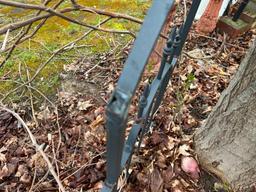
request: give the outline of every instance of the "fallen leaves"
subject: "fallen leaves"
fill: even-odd
[[[28,169],[27,166],[26,166],[22,164],[18,166],[18,169],[15,175],[15,176],[19,178],[21,183],[28,184],[32,183],[31,182],[31,180],[32,178]]]
[[[104,118],[101,116],[97,116],[95,120],[89,125],[92,129],[95,129],[96,127],[104,122]]]
[[[163,181],[164,181],[158,169],[156,168],[154,168],[152,174],[151,172],[150,183],[150,188],[151,192],[162,192],[163,190],[163,183],[164,185]]]
[[[6,177],[7,177],[12,174],[11,170],[10,172],[9,169],[6,164],[1,168],[0,173],[0,180],[2,180]]]
[[[182,55],[179,67],[175,69],[172,80],[172,85],[167,89],[165,98],[154,119],[153,132],[145,137],[142,149],[134,154],[131,166],[132,173],[123,191],[150,191],[154,192],[169,191],[178,192],[197,191],[199,186],[191,184],[191,180],[197,180],[200,174],[199,165],[194,157],[192,137],[186,138],[192,135],[194,131],[208,115],[217,101],[220,94],[228,84],[230,78],[235,72],[244,53],[233,47],[227,45],[221,54],[217,57],[212,57],[222,43],[212,39],[221,39],[221,34],[213,33],[210,39],[199,37],[191,33],[184,49],[190,56]],[[123,67],[124,58],[118,60],[112,52],[102,56],[96,56],[92,63],[78,61],[65,66],[64,70],[74,76],[75,80],[69,82],[65,89],[61,90],[58,95],[58,99],[55,103],[58,107],[58,115],[51,107],[42,105],[36,116],[39,120],[40,128],[33,132],[40,142],[46,144],[45,151],[49,156],[54,164],[58,165],[60,176],[70,191],[81,190],[100,190],[105,176],[105,158],[104,154],[106,141],[104,122],[105,105],[113,90]],[[37,171],[36,182],[45,177],[42,183],[38,183],[38,190],[57,190],[55,183],[51,181],[51,176],[47,175],[47,166],[43,160],[27,143],[26,134],[21,130],[17,129],[18,125],[10,114],[0,112],[0,180],[6,182],[9,191],[15,191],[20,184],[22,191],[27,191],[32,179],[32,171]],[[129,127],[134,121],[137,110],[138,95],[136,95],[129,112]],[[146,71],[143,82],[147,82],[155,76],[154,71]],[[100,62],[97,68],[88,74],[84,75],[94,64]],[[239,44],[236,39],[227,43]],[[243,42],[242,46],[246,49],[248,42]],[[34,129],[34,123],[27,122]],[[183,14],[176,18],[183,19]],[[250,37],[244,36],[240,39],[245,39]],[[144,89],[141,84],[139,90]]]
[[[189,156],[192,154],[189,152],[191,149],[191,148],[188,144],[184,144],[180,146],[178,150],[178,156],[181,155],[185,156]]]
[[[92,104],[90,100],[86,101],[78,101],[77,105],[78,109],[82,111],[86,111],[86,110],[94,105],[95,104]]]
[[[0,169],[0,181],[7,178],[13,174],[14,174],[17,168],[18,164],[18,159],[16,158],[12,158],[9,163],[4,163],[4,164]]]

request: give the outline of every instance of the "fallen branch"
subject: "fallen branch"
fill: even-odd
[[[39,17],[37,17],[33,18],[29,21],[20,22],[15,24],[11,24],[7,27],[6,25],[4,28],[0,29],[0,35],[6,32],[6,30],[10,29],[11,31],[20,27],[31,23],[37,21],[46,17],[55,16],[57,16],[63,19],[76,24],[89,28],[93,28],[92,29],[111,33],[128,34],[134,37],[137,37],[133,33],[129,31],[111,30],[112,29],[99,28],[80,21],[76,20],[65,15],[62,13],[73,11],[82,11],[78,8],[81,7],[86,11],[89,12],[94,12],[94,11],[87,8],[81,6],[74,8],[68,8],[64,10],[58,12],[53,9],[48,7],[30,4],[28,4],[16,2],[5,0],[0,0],[0,4],[15,7],[26,9],[30,9],[49,12],[47,13],[49,14]],[[121,16],[117,14],[112,14],[111,18],[115,16],[113,15],[117,15],[120,19]],[[126,18],[132,19],[131,18],[127,16]]]
[[[43,158],[46,162],[48,166],[49,170],[53,176],[56,182],[57,182],[59,187],[62,192],[65,192],[64,186],[63,186],[54,169],[49,159],[42,149],[42,146],[38,145],[38,144],[34,136],[22,118],[15,112],[5,107],[1,106],[0,105],[0,109],[6,111],[10,113],[20,122],[27,132],[33,145],[34,145],[37,151],[41,154]]]
[[[207,59],[211,59],[218,56],[222,51],[225,45],[226,41],[226,35],[224,32],[222,44],[221,45],[217,51],[215,52],[217,53],[212,54],[212,55],[200,57],[196,57],[192,55],[187,52],[183,51],[183,53],[187,56],[192,59],[201,59],[199,60]]]
[[[16,46],[20,43],[24,41],[23,39],[24,39],[23,37],[28,33],[31,28],[33,24],[33,23],[34,22],[30,23],[26,30],[22,33],[19,37],[10,48],[5,50],[3,49],[2,51],[10,50],[9,51],[7,55],[0,65],[0,69],[3,66],[10,57]],[[43,25],[47,20],[49,18],[45,18],[36,28],[35,30],[29,38],[35,35],[35,34]],[[53,9],[57,9],[57,8],[63,1],[64,0],[60,0],[57,4],[53,6]],[[52,0],[48,0],[43,4],[46,5]],[[38,11],[36,14],[37,17],[41,12],[42,11]],[[9,29],[8,30],[9,32]]]
[[[41,65],[39,67],[36,71],[32,78],[31,78],[30,82],[32,82],[42,70],[56,55],[62,51],[67,47],[70,45],[71,45],[79,40],[80,40],[85,37],[89,35],[94,29],[90,29],[90,30],[86,32],[83,36],[79,38],[74,41],[73,41],[66,45],[55,51],[54,50],[54,54],[49,58],[48,59],[48,60]],[[111,18],[108,18],[97,25],[95,26],[100,26],[102,24],[108,21]]]
[[[8,39],[10,30],[7,30],[4,40],[2,44],[1,51],[5,50],[7,42],[8,42]]]
[[[205,38],[220,42],[222,42],[224,41],[210,36],[209,36],[198,33],[191,32],[191,34],[196,35],[196,36]],[[244,48],[237,45],[225,42],[226,45],[240,49],[244,50]]]
[[[127,15],[118,13],[111,12],[107,11],[94,8],[90,7],[86,7],[84,6],[78,5],[78,9],[82,11],[93,13],[96,13],[100,15],[104,15],[110,17],[120,19],[124,19],[140,24],[144,23],[143,22],[143,20]]]
[[[28,85],[37,77],[37,76],[51,60],[58,54],[62,52],[65,48],[70,46],[74,44],[87,36],[92,32],[95,30],[91,29],[90,29],[83,35],[77,39],[65,45],[57,50],[54,51],[54,54],[51,55],[46,62],[42,63],[36,71],[34,75],[28,81],[24,83],[18,83],[20,85],[11,90],[6,94],[4,95],[0,101],[0,103],[3,103],[5,99],[6,100],[8,96],[21,88],[25,86],[32,87],[32,88],[34,87]],[[113,18],[108,18],[104,20],[97,25],[95,26],[99,26],[105,23],[111,19]],[[14,82],[16,83],[18,82]]]

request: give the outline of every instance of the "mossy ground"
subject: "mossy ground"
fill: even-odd
[[[240,30],[238,29],[242,29],[248,25],[249,24],[243,21],[244,20],[238,19],[237,21],[233,21],[232,18],[227,17],[223,17],[222,20],[223,21],[228,24],[234,28]]]
[[[18,45],[12,55],[3,68],[0,69],[0,80],[3,75],[7,74],[12,80],[16,80],[20,82],[27,80],[26,67],[29,71],[31,76],[35,73],[36,69],[52,55],[54,51],[79,37],[90,29],[66,21],[57,17],[52,17],[47,20],[45,24],[34,37]],[[32,84],[45,93],[54,92],[58,84],[59,73],[63,70],[63,65],[73,62],[82,57],[87,57],[113,49],[117,47],[120,48],[133,38],[128,35],[120,35],[95,31],[78,43],[76,48],[64,52],[55,57],[41,72]],[[88,1],[78,0],[77,2],[83,5],[120,13],[131,15],[142,19],[144,16],[150,4],[151,0],[102,0]],[[32,17],[36,13],[35,11],[9,7],[5,6],[0,6],[0,28],[9,23],[26,19]],[[130,30],[136,33],[139,29],[139,25],[123,19],[113,19],[103,26],[106,28],[118,30]],[[95,25],[101,21],[106,17],[95,14],[80,12],[67,13],[69,16],[90,24]],[[0,91],[1,95],[5,94],[15,87],[16,84],[12,82],[0,82]],[[29,3],[40,4],[41,0],[26,0],[22,3]],[[66,1],[59,7],[62,8],[70,7],[70,1]],[[18,34],[21,29],[11,32],[11,38]],[[4,59],[7,53],[1,53],[0,58],[0,62]],[[40,21],[33,24],[32,28],[41,22]],[[51,6],[58,1],[55,0],[51,2]],[[0,38],[0,43],[4,38],[4,34]],[[21,69],[19,73],[19,68]]]

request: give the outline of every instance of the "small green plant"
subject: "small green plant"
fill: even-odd
[[[195,75],[193,73],[189,73],[187,76],[187,78],[184,85],[184,91],[188,91],[189,88],[193,83],[195,79]]]
[[[184,103],[184,99],[190,87],[193,83],[195,79],[195,77],[193,73],[189,73],[187,76],[185,81],[181,86],[180,91],[179,89],[176,93],[177,105],[176,103],[175,108],[177,112],[181,111],[181,109]]]
[[[214,188],[213,186],[214,190],[213,188],[214,192],[224,191],[222,192],[232,192],[232,190],[231,190],[229,185],[226,183],[214,183]]]

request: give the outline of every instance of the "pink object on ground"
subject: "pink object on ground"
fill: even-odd
[[[199,177],[200,170],[197,162],[193,157],[182,157],[181,162],[181,166],[182,170],[188,174],[194,179],[198,179]]]

